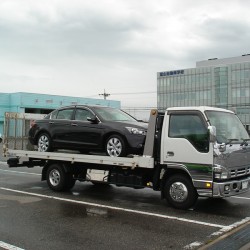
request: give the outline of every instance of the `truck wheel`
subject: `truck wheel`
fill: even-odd
[[[107,139],[105,148],[106,152],[107,155],[113,157],[119,157],[124,156],[126,155],[125,144],[125,143],[122,137],[118,135],[114,134],[115,135],[112,135]]]
[[[66,187],[71,185],[67,182],[67,175],[60,165],[58,164],[51,164],[47,171],[47,175],[46,177],[48,185],[52,190],[57,191],[63,191],[68,188]]]
[[[38,138],[37,143],[38,141],[37,145],[38,147],[38,151],[43,152],[48,152],[52,151],[52,145],[51,138],[47,133],[43,133],[39,135]]]
[[[172,206],[178,209],[187,209],[193,206],[197,200],[198,196],[197,192],[194,187],[191,181],[187,176],[183,175],[174,175],[170,177],[166,180],[166,181],[163,192],[168,203]]]

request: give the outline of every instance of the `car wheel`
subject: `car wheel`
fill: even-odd
[[[106,143],[106,147],[105,147],[107,155],[113,157],[118,157],[125,156],[126,154],[125,144],[124,140],[121,136],[117,135],[112,135],[107,139]]]
[[[50,136],[46,133],[43,133],[39,135],[38,140],[37,147],[38,145],[38,151],[43,152],[48,152],[52,151],[51,140]]]

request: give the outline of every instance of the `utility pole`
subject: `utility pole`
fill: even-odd
[[[106,101],[106,97],[110,96],[110,94],[106,93],[104,88],[104,93],[100,94],[99,95],[99,96],[103,96]]]

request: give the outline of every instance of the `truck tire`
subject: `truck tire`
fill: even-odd
[[[65,191],[67,191],[73,188],[75,184],[76,180],[74,178],[73,180],[73,175],[71,173],[67,173],[66,178],[67,178],[66,182],[67,182],[66,186]]]
[[[197,192],[194,187],[192,182],[187,176],[183,175],[171,175],[166,181],[163,189],[164,195],[168,203],[169,204],[173,207],[179,209],[188,209],[194,205],[197,200],[198,196]]]
[[[48,168],[46,176],[47,183],[50,188],[51,189],[55,191],[65,191],[70,185],[67,180],[68,180],[67,175],[60,164],[54,163],[55,164],[51,164]]]

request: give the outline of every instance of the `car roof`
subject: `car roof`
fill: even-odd
[[[109,108],[116,109],[116,108],[108,106],[94,105],[70,105],[66,106],[63,106],[56,109],[57,110],[68,108],[79,108],[77,107],[81,108],[85,108],[83,107],[90,108]]]

